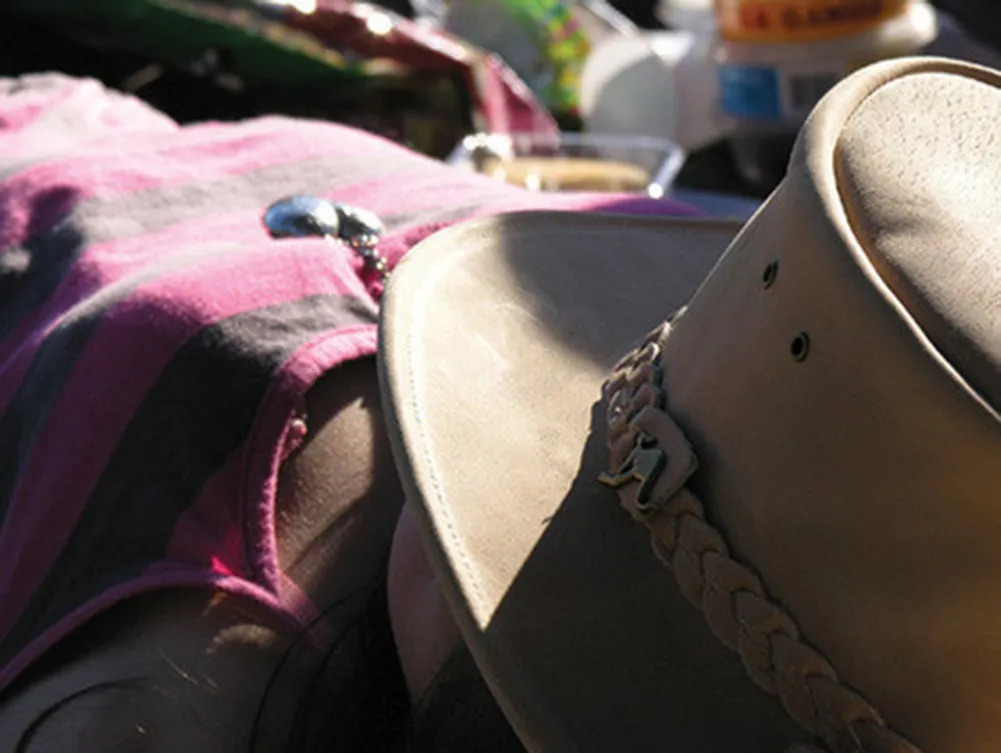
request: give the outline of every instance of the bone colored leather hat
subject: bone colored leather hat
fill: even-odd
[[[397,461],[439,581],[478,665],[517,733],[531,751],[774,753],[797,741],[820,740],[834,753],[995,753],[1001,749],[1001,132],[1001,73],[925,57],[878,64],[856,73],[831,91],[804,125],[784,182],[731,243],[733,228],[707,223],[561,214],[522,214],[472,222],[430,237],[393,273],[383,315],[381,370]]]

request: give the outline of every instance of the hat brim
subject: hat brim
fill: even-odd
[[[747,679],[738,659],[720,644],[652,551],[645,530],[620,509],[616,494],[596,481],[608,464],[600,386],[617,360],[671,313],[687,303],[738,231],[733,223],[543,212],[508,215],[470,222],[436,234],[416,248],[395,271],[384,302],[380,351],[381,381],[394,451],[408,498],[415,509],[428,555],[472,655],[516,732],[532,751],[719,753],[780,750],[804,736],[775,702]]]

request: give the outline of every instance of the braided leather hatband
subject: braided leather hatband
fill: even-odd
[[[758,575],[732,557],[720,533],[707,521],[702,504],[685,485],[698,468],[697,459],[682,430],[668,413],[660,365],[661,344],[669,334],[670,322],[653,331],[641,346],[620,361],[604,386],[612,471],[601,475],[600,482],[617,489],[622,506],[649,529],[655,554],[672,571],[683,594],[701,610],[712,632],[729,648],[738,653],[748,674],[759,687],[778,697],[788,714],[807,731],[822,740],[833,753],[920,753],[917,747],[889,728],[866,699],[842,683],[828,661],[803,638],[794,619],[770,598]]]

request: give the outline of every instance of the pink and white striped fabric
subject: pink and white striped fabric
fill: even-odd
[[[153,589],[196,585],[248,595],[302,626],[312,607],[278,569],[272,526],[277,469],[299,439],[294,430],[305,393],[323,371],[374,352],[380,284],[352,251],[332,249],[323,239],[270,239],[259,221],[265,205],[286,194],[311,193],[359,205],[380,214],[389,229],[379,251],[393,263],[415,243],[442,226],[476,215],[531,208],[664,214],[691,213],[681,205],[626,196],[535,194],[452,169],[371,135],[337,125],[272,117],[240,123],[182,127],[137,101],[85,80],[49,74],[0,81],[0,691],[51,646],[95,614],[120,600]]]

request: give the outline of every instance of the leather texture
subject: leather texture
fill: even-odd
[[[777,751],[820,733],[836,751],[987,753],[1001,748],[1001,666],[996,589],[1001,580],[1001,424],[998,419],[998,246],[1000,73],[951,61],[924,58],[873,65],[845,80],[822,101],[801,132],[785,181],[721,255],[732,229],[705,224],[537,214],[502,217],[461,226],[431,237],[400,266],[390,284],[382,321],[381,374],[396,456],[428,550],[467,644],[516,730],[532,751]],[[625,420],[666,438],[685,461],[662,472],[689,513],[700,507],[696,570],[722,551],[739,569],[714,561],[722,579],[781,608],[766,619],[814,653],[792,658],[858,696],[857,708],[815,691],[811,704],[827,721],[818,728],[795,702],[773,700],[767,660],[748,663],[729,650],[740,643],[739,614],[684,585],[650,551],[648,531],[620,509],[615,491],[597,480],[626,485],[604,446],[610,437],[616,462],[633,450],[609,434],[600,387],[617,362],[662,320],[684,306],[660,345],[657,379],[672,429],[643,407]],[[852,718],[867,718],[894,738],[855,734]],[[709,619],[688,602],[696,595]]]

